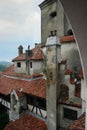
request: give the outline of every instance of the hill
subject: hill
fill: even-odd
[[[0,71],[3,71],[4,70],[12,64],[11,62],[4,61],[0,61]]]

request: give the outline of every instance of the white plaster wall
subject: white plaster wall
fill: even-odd
[[[87,92],[86,83],[84,79],[82,79],[81,82],[81,92],[82,104],[82,112],[84,113],[86,110],[86,106],[87,96]]]
[[[69,69],[73,69],[74,66],[77,66],[79,70],[80,67],[81,69],[81,64],[79,54],[76,43],[74,42],[71,43],[70,41],[69,43],[65,43],[61,44],[61,55],[62,59],[68,60],[67,61],[67,68]]]
[[[63,63],[60,67],[60,73],[61,79],[60,84],[66,84],[68,86],[69,90],[69,101],[71,101],[77,103],[82,103],[82,100],[78,97],[77,97],[73,94],[75,94],[75,85],[71,84],[70,81],[70,75],[64,75],[65,65]]]
[[[85,90],[87,90],[86,85],[86,83],[84,79],[82,79],[81,82],[81,97],[85,102],[86,100],[87,91]]]
[[[26,73],[26,62],[24,61],[17,61],[20,62],[21,63],[21,67],[17,67],[17,62],[16,60],[14,63],[14,68],[16,73]]]
[[[80,117],[81,113],[82,115],[82,109],[80,108],[73,107],[71,106],[61,105],[59,106],[60,110],[58,109],[60,115],[57,116],[60,116],[60,127],[62,127],[67,128],[72,122],[73,121],[65,118],[64,117],[63,108],[66,108],[77,111],[77,118]]]
[[[30,75],[33,74],[37,73],[41,73],[43,70],[44,66],[43,61],[32,61],[32,68],[30,68]]]
[[[57,17],[57,16],[53,18],[50,17],[50,13],[53,13],[51,12],[56,11],[56,5],[57,5],[55,1],[54,3],[53,3],[48,6],[47,6],[41,10],[41,43],[44,43],[45,45],[48,35],[49,37],[49,32],[52,30],[56,30],[57,26],[56,28],[57,23],[56,25]]]
[[[64,34],[67,35],[67,31],[70,29],[72,29],[71,25],[66,15],[64,13]]]

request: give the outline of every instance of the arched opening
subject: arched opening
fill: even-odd
[[[82,105],[82,106],[82,110],[84,106],[84,111],[81,111],[87,113],[86,110],[87,112],[87,104],[86,106],[87,102],[86,104],[87,95],[86,97],[87,93],[87,86],[86,88],[87,84],[87,61],[86,59],[87,55],[86,51],[87,53],[87,43],[86,45],[87,38],[86,33],[87,35],[87,29],[85,29],[87,25],[86,13],[84,12],[87,12],[86,4],[87,4],[86,0],[83,1],[85,2],[81,1],[80,2],[77,0],[75,3],[72,1],[67,0],[67,1],[60,0],[64,9],[65,14],[66,13],[69,20],[72,26],[74,33],[77,44],[80,57],[81,62],[84,75],[83,74],[84,79],[81,80],[81,81],[83,85],[81,88],[81,97],[83,101],[83,103],[82,104],[86,103],[84,104],[86,105]],[[77,128],[76,128],[74,122],[69,128],[69,130],[71,130],[73,126],[73,130],[74,129],[78,129],[78,125],[81,129],[87,129],[87,115],[86,113],[86,117],[85,119],[85,114],[83,114],[79,119],[78,117],[77,124]],[[83,124],[83,123],[80,124],[79,123],[82,119],[84,123],[84,124],[83,127],[81,124]]]

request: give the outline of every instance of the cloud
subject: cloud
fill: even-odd
[[[7,20],[8,21],[1,19],[0,22],[0,26],[1,24],[0,29],[0,30],[1,33],[8,32],[6,33],[11,32],[15,29],[16,26],[17,28],[18,24],[14,22],[9,21]]]
[[[27,16],[25,21],[24,24],[24,33],[25,31],[27,35],[28,32],[30,34],[32,30],[32,34],[33,33],[37,31],[38,32],[39,27],[40,29],[40,14],[36,12],[33,12]]]
[[[10,1],[18,4],[23,4],[28,0],[12,0]]]
[[[20,43],[24,46],[26,47],[29,44],[27,43],[31,44],[32,47],[35,42],[40,42],[40,32],[41,34],[40,27],[41,23],[40,16],[40,10],[38,6],[43,0],[1,0],[0,3],[0,54],[0,59],[10,59],[17,55],[16,52],[15,54],[17,48]],[[5,51],[6,56],[4,53],[3,49],[6,48]],[[10,54],[9,52],[10,49]],[[3,48],[2,46],[3,44]],[[7,48],[5,47],[7,46]],[[13,53],[14,51],[14,55]],[[10,58],[7,58],[8,57]]]

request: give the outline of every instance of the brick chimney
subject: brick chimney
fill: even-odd
[[[18,55],[21,55],[23,52],[23,46],[21,44],[18,48]]]

